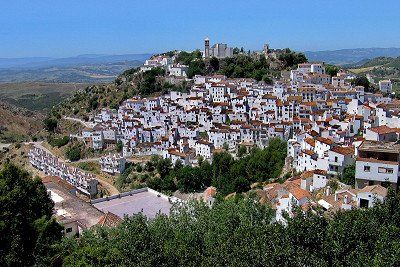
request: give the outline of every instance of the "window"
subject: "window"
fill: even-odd
[[[370,172],[370,166],[364,166],[364,171],[366,172]]]
[[[66,229],[66,233],[68,233],[72,232],[72,228],[71,227]]]
[[[335,156],[335,162],[338,162],[338,158],[339,157]]]
[[[390,168],[379,167],[378,170],[379,173],[382,173],[393,174],[393,170],[394,169]]]

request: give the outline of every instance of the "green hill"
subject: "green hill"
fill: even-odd
[[[389,79],[393,82],[393,91],[400,91],[400,57],[395,58],[387,57],[378,57],[365,62],[357,67],[349,69],[352,72],[362,76],[369,75],[373,80],[376,85],[380,80]]]
[[[387,57],[378,57],[368,61],[361,66],[363,68],[370,67],[374,67],[393,68],[400,68],[400,57],[395,58]]]

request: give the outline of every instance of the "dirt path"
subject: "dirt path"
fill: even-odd
[[[80,119],[76,118],[75,118],[64,116],[63,119],[64,119],[72,121],[78,122],[84,126],[85,127],[89,128],[93,128],[95,125],[95,123],[91,122],[86,122]]]

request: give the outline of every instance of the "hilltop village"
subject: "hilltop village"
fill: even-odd
[[[391,98],[392,87],[390,81],[379,82],[380,93],[370,93],[362,86],[351,85],[356,76],[342,69],[333,77],[327,74],[325,63],[319,62],[302,63],[271,84],[247,78],[228,78],[223,75],[194,75],[190,80],[187,74],[189,66],[175,63],[175,55],[162,54],[147,60],[137,71],[143,73],[159,68],[164,69],[170,83],[191,82],[191,88],[187,91],[172,91],[156,97],[134,97],[126,100],[116,109],[103,109],[92,118],[93,126],[73,136],[84,141],[87,146],[95,150],[101,150],[121,144],[122,154],[111,154],[100,159],[101,170],[114,175],[123,173],[127,161],[133,156],[144,156],[157,155],[174,163],[180,162],[187,166],[198,166],[199,160],[212,162],[216,153],[227,151],[237,158],[240,149],[250,152],[253,147],[266,148],[272,138],[278,138],[287,142],[287,157],[285,162],[286,180],[282,183],[275,182],[263,185],[255,190],[263,203],[269,203],[276,211],[276,221],[285,221],[283,213],[291,214],[294,205],[301,207],[304,211],[320,207],[329,212],[364,207],[372,207],[378,201],[383,201],[387,195],[389,186],[397,190],[399,175],[399,162],[400,146],[397,142],[400,134],[399,101]],[[204,58],[228,58],[233,56],[233,49],[224,44],[217,44],[210,47],[210,41],[206,38],[202,54]],[[209,187],[201,198],[211,205],[219,188]],[[266,44],[259,56],[276,59],[278,51],[273,52]],[[30,153],[31,161],[37,165],[43,155],[38,149]],[[353,180],[345,183],[342,178],[348,169],[355,173]]]

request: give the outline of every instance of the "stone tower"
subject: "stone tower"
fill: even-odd
[[[208,36],[206,39],[205,37],[204,44],[204,56],[205,58],[209,58],[210,54],[210,42]]]
[[[268,56],[269,50],[269,44],[265,43],[267,44],[264,44],[263,51],[264,55],[267,56]]]

